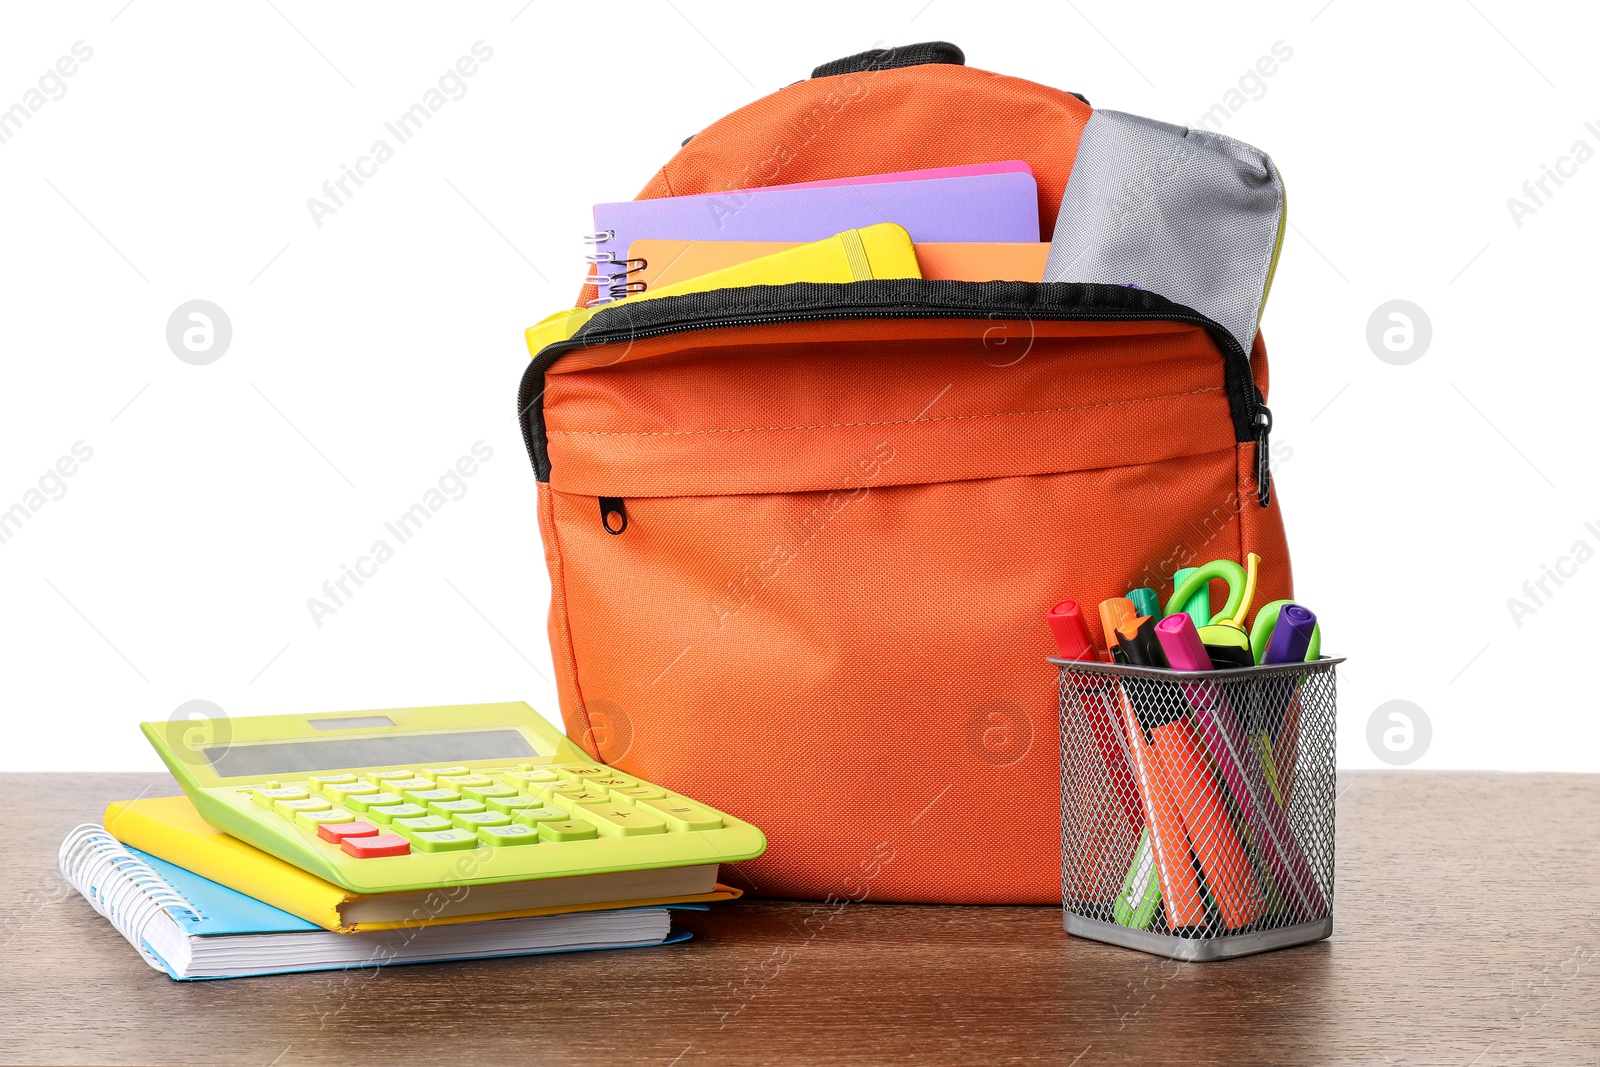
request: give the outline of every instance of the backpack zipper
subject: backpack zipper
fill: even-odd
[[[1259,506],[1266,507],[1271,501],[1269,442],[1272,420],[1251,375],[1248,358],[1232,334],[1210,318],[1149,291],[1095,283],[960,282],[913,279],[882,279],[847,283],[797,283],[718,290],[639,302],[623,302],[594,316],[570,338],[543,347],[526,367],[519,387],[518,410],[524,441],[538,481],[549,482],[550,470],[542,406],[544,371],[563,355],[579,349],[703,329],[845,320],[1013,318],[1048,321],[1171,321],[1204,327],[1223,354],[1226,386],[1237,441],[1255,440]],[[601,498],[602,521],[613,534],[611,515],[620,515],[623,529],[627,520],[618,498]],[[772,310],[777,296],[794,310]],[[608,501],[619,506],[607,512]]]

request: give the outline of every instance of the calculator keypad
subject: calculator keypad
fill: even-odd
[[[397,818],[411,818],[424,816],[428,814],[425,808],[411,803],[400,803],[386,806],[371,806],[367,808],[366,813],[368,817],[382,824],[388,824]]]
[[[316,832],[322,840],[337,844],[348,838],[376,837],[380,832],[377,826],[365,821],[349,821],[342,823],[322,823],[317,826]]]
[[[482,843],[491,847],[536,844],[541,840],[537,831],[530,827],[512,824],[497,826],[487,826],[479,829],[478,838]]]
[[[367,782],[357,780],[352,777],[351,782],[329,783],[323,784],[318,791],[322,796],[334,802],[343,803],[346,798],[353,796],[371,796],[380,793],[379,787]]]
[[[307,830],[314,832],[322,823],[331,823],[338,824],[351,822],[354,817],[351,812],[343,809],[331,808],[326,810],[314,811],[301,811],[294,816],[296,824]]]
[[[278,786],[253,789],[253,798],[257,804],[270,808],[278,801],[303,800],[309,797],[307,790],[298,786]]]
[[[373,836],[349,837],[340,842],[340,849],[354,858],[377,858],[407,855],[410,851],[410,843],[402,836],[390,832]]]
[[[451,819],[429,814],[415,817],[405,817],[393,819],[391,823],[391,829],[411,839],[417,833],[452,829]]]
[[[479,844],[477,834],[472,831],[457,829],[445,829],[436,831],[422,832],[411,835],[411,844],[417,849],[424,852],[438,852],[471,849],[477,848]]]
[[[305,783],[271,781],[245,790],[257,803],[356,858],[393,857],[414,851],[427,853],[533,845],[557,846],[604,838],[641,838],[659,834],[701,832],[723,828],[723,816],[706,806],[598,764],[567,763],[549,767],[528,765],[477,771],[461,766],[311,776]]]
[[[598,836],[595,827],[588,824],[574,821],[543,822],[538,825],[538,831],[543,840],[559,843],[594,839]]]
[[[347,793],[342,799],[345,806],[357,812],[366,812],[372,807],[380,807],[398,804],[403,802],[403,797],[385,790],[369,794],[361,794]]]

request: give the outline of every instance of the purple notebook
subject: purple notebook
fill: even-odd
[[[596,255],[600,261],[625,259],[633,241],[643,239],[810,242],[823,239],[845,230],[889,222],[901,224],[917,242],[1039,242],[1037,185],[1031,172],[1007,172],[898,182],[797,188],[776,187],[595,205]]]

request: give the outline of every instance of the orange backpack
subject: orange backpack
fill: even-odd
[[[768,833],[768,853],[726,874],[755,895],[816,899],[1043,904],[1061,901],[1058,709],[1047,609],[1064,595],[1092,603],[1142,585],[1170,593],[1173,570],[1215,558],[1263,557],[1257,602],[1292,596],[1288,551],[1267,472],[1266,354],[1258,337],[1250,355],[1217,322],[1154,293],[1113,284],[888,280],[723,289],[605,307],[572,337],[534,352],[517,401],[538,484],[540,525],[553,590],[549,627],[566,731],[599,759],[747,818]],[[925,45],[853,56],[731,114],[694,136],[639,194],[644,199],[1020,157],[1033,167],[1048,238],[1090,107],[1076,95],[963,66],[953,45]]]

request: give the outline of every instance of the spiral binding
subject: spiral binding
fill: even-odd
[[[73,829],[62,844],[58,858],[60,870],[67,881],[136,948],[150,966],[164,972],[166,968],[145,945],[144,931],[158,913],[174,910],[185,912],[198,921],[205,916],[148,865],[131,853],[100,826],[85,824]]]
[[[618,259],[614,252],[601,252],[585,257],[595,271],[584,279],[584,285],[595,285],[599,291],[599,296],[585,303],[586,307],[595,307],[647,290],[649,285],[642,281],[626,281],[628,277],[647,268],[649,262],[643,258]],[[599,268],[605,265],[618,265],[625,269],[607,274],[601,273]]]

